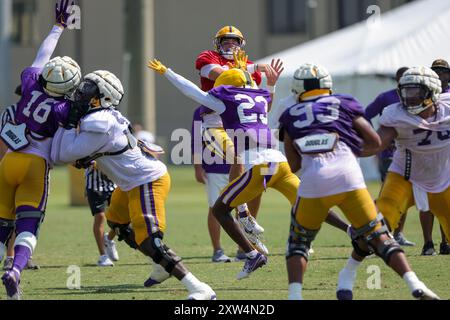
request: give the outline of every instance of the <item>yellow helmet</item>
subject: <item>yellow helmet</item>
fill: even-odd
[[[250,74],[250,73],[245,70],[233,68],[225,71],[221,73],[214,83],[214,88],[223,85],[229,85],[237,87],[246,87],[257,88],[257,87]]]
[[[221,54],[223,56],[228,59],[232,59],[233,57],[233,52],[229,50],[224,50],[221,45],[222,39],[225,38],[233,38],[238,39],[239,45],[238,43],[239,48],[243,48],[244,47],[246,42],[243,35],[236,27],[232,26],[226,26],[222,28],[221,28],[216,34],[214,38],[214,44],[215,50]]]

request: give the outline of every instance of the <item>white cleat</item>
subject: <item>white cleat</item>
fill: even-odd
[[[212,289],[210,286],[205,283],[201,283],[203,284],[194,291],[189,294],[188,299],[189,300],[216,300],[217,298],[216,294]]]
[[[310,255],[314,253],[314,248],[313,250],[312,245],[311,243],[310,248],[308,251],[309,256]]]
[[[154,262],[150,259],[153,266],[153,270],[149,278],[144,282],[144,286],[147,287],[151,287],[155,285],[160,284],[166,280],[171,276],[162,266]]]
[[[109,240],[108,236],[106,233],[104,236],[104,246],[106,253],[111,260],[113,261],[117,261],[119,260],[119,256],[116,248],[115,241],[113,240]]]
[[[247,216],[243,218],[239,217],[238,216],[238,221],[241,226],[245,232],[245,233],[249,233],[258,235],[263,233],[265,231],[263,227],[258,224],[255,218],[250,215]]]
[[[98,262],[97,261],[97,266],[104,267],[110,266],[114,266],[114,264],[108,256],[108,255],[105,254],[100,256]]]
[[[418,300],[441,300],[440,297],[433,292],[425,286],[423,287],[424,288],[418,289],[412,292],[413,297]]]
[[[269,250],[268,249],[262,241],[259,235],[246,233],[245,234],[247,238],[251,243],[256,250],[261,253],[265,255],[267,255],[269,254]]]

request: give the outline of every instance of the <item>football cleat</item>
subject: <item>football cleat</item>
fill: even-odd
[[[413,242],[412,242],[405,238],[406,237],[402,234],[404,233],[399,232],[398,234],[394,235],[394,239],[397,241],[400,246],[414,246],[417,245]]]
[[[238,221],[243,230],[247,233],[257,234],[258,235],[263,233],[264,232],[264,228],[258,224],[255,218],[250,215],[249,215],[245,217],[238,217]]]
[[[440,300],[439,296],[438,296],[433,292],[431,290],[424,286],[422,289],[418,289],[413,291],[412,294],[415,299],[420,300]]]
[[[253,258],[247,258],[247,259],[242,270],[238,273],[237,278],[237,280],[240,280],[249,277],[250,274],[259,268],[267,264],[267,257],[262,254],[258,252],[256,256]]]
[[[153,266],[153,270],[151,274],[148,279],[144,282],[144,286],[147,287],[151,287],[155,285],[160,284],[166,280],[171,276],[162,266],[156,263],[151,260],[151,262]]]
[[[212,262],[224,262],[226,263],[231,262],[231,258],[226,255],[222,249],[220,249],[215,251],[212,258]]]
[[[7,299],[10,300],[20,300],[22,295],[22,293],[19,285],[20,283],[20,274],[13,269],[13,270],[6,271],[6,272],[2,277],[2,281],[5,287],[7,295]]]
[[[440,247],[440,249],[439,254],[442,255],[450,255],[450,244],[446,242],[441,242]]]
[[[217,298],[216,294],[212,289],[210,286],[205,283],[202,283],[200,287],[196,288],[197,289],[192,292],[191,291],[187,299],[190,300],[216,300]]]
[[[6,270],[11,270],[13,266],[14,257],[13,259],[13,257],[6,257],[6,258],[3,265],[3,270],[8,271]]]
[[[104,267],[110,266],[114,266],[114,264],[108,256],[108,255],[105,254],[100,256],[98,262],[97,261],[97,266]]]
[[[339,290],[337,290],[336,295],[338,300],[353,300],[353,294],[351,290],[343,289]]]
[[[36,270],[40,269],[40,266],[33,261],[32,257],[31,256],[28,260],[25,268],[28,270]]]
[[[436,254],[436,252],[434,248],[434,243],[432,242],[426,242],[423,247],[421,254],[423,256],[435,256]]]
[[[115,241],[113,240],[109,240],[108,236],[106,233],[104,236],[104,248],[109,258],[113,261],[117,261],[119,260],[119,256],[116,248]]]

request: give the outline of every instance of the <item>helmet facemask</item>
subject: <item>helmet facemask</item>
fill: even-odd
[[[90,80],[83,80],[78,87],[74,92],[72,96],[73,102],[74,107],[80,110],[84,114],[88,112],[91,109],[97,107],[92,105],[92,99],[100,99],[101,95],[98,87],[96,83]]]
[[[408,84],[400,85],[398,89],[398,93],[405,108],[408,112],[414,115],[417,115],[433,105],[432,94],[431,90],[427,86],[420,84],[412,84]]]
[[[221,38],[217,39],[217,43],[216,46],[219,53],[224,57],[229,60],[233,60],[233,53],[239,49],[243,48],[243,40],[238,37],[226,36]]]

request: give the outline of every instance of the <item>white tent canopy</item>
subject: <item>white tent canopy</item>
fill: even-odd
[[[424,65],[429,66],[434,59],[450,57],[450,37],[449,32],[450,10],[450,0],[419,0],[382,14],[378,21],[372,17],[365,21],[361,22],[306,43],[277,53],[271,56],[259,60],[258,63],[270,63],[272,58],[281,58],[285,65],[284,76],[291,76],[297,67],[304,62],[316,62],[326,67],[333,76],[342,76],[356,74],[362,75],[385,74],[394,74],[397,69],[403,66]]]
[[[435,59],[439,58],[448,59],[450,55],[450,36],[449,32],[450,14],[450,0],[418,0],[382,14],[377,21],[373,16],[367,20],[308,42],[277,53],[257,61],[257,63],[269,63],[274,58],[281,58],[284,63],[285,69],[278,82],[272,111],[269,115],[269,124],[274,128],[278,126],[279,100],[290,93],[291,80],[295,70],[302,64],[306,62],[313,62],[321,64],[328,69],[333,78],[333,88],[335,92],[351,94],[366,106],[381,92],[394,88],[396,85],[392,78],[377,76],[382,75],[394,76],[398,68],[405,66],[430,66]],[[375,158],[361,160],[362,169],[367,179],[378,179],[378,172]],[[374,124],[378,124],[376,118]]]

